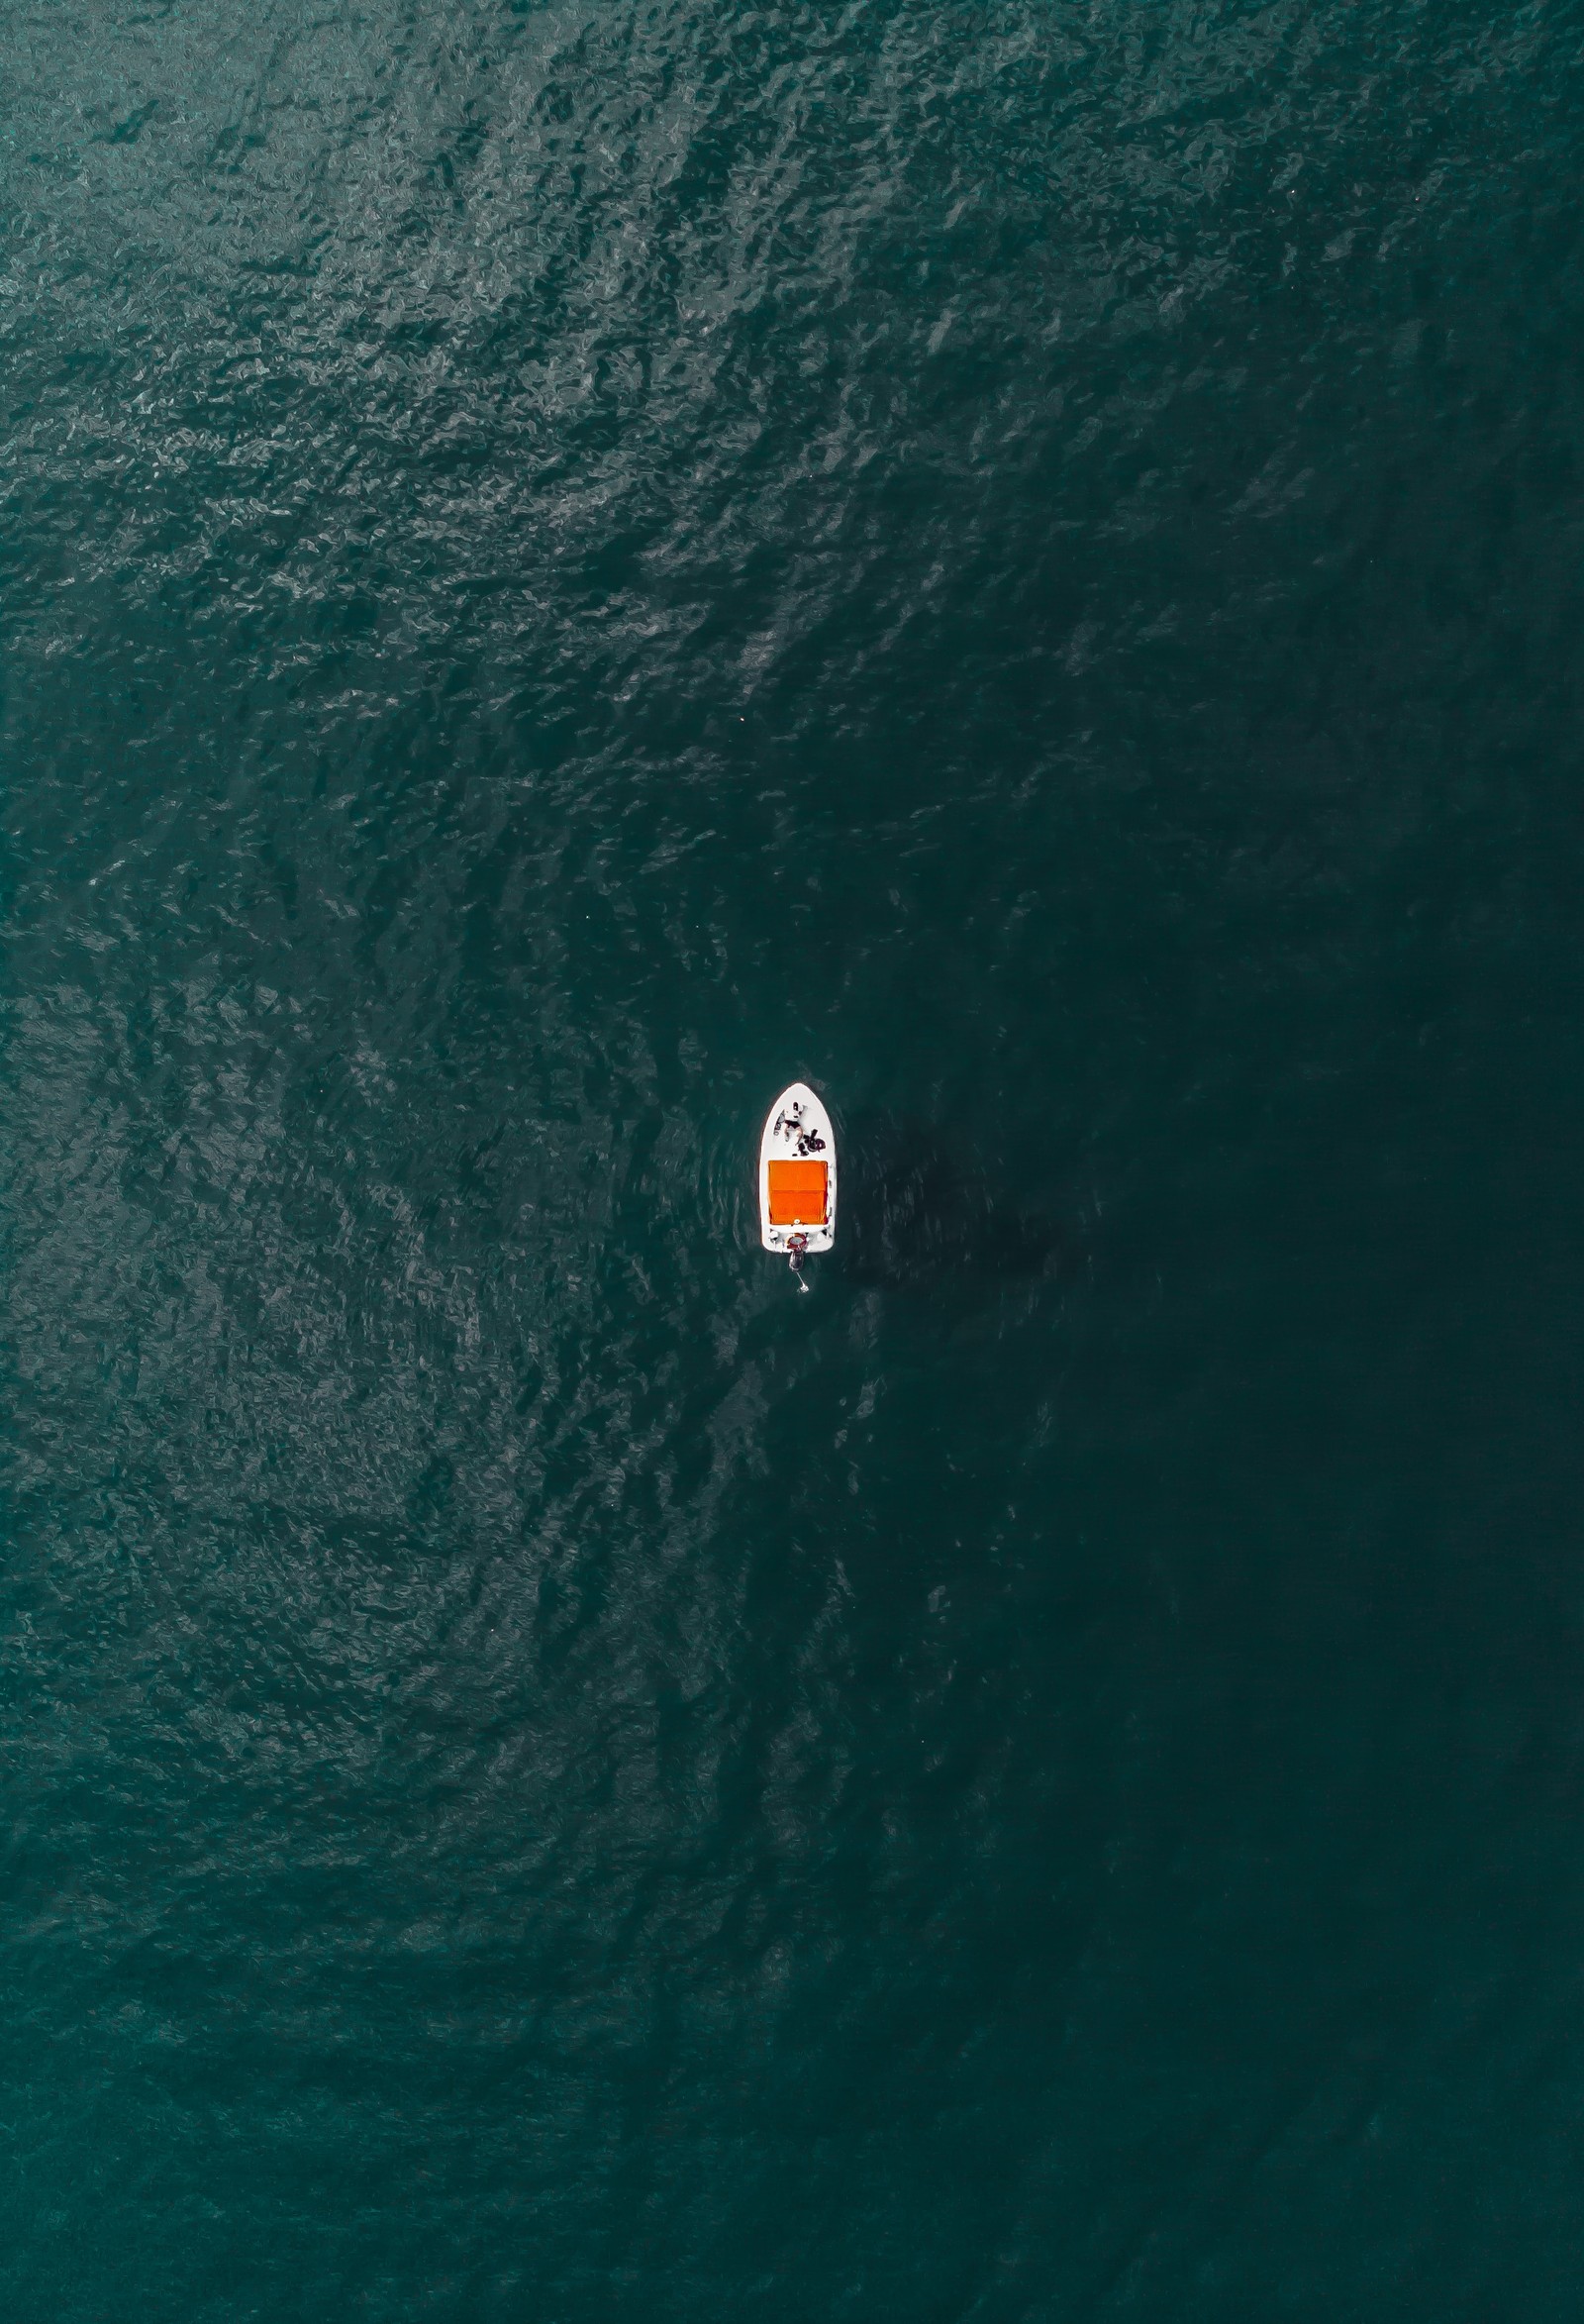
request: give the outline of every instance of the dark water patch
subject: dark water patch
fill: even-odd
[[[926,1121],[872,1112],[842,1124],[840,1271],[853,1284],[925,1291],[955,1281],[968,1286],[1061,1274],[1082,1267],[1084,1253],[1081,1223],[1035,1208],[995,1182],[962,1133],[943,1132]]]

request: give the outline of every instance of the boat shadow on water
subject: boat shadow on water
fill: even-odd
[[[1085,1235],[1079,1223],[1070,1224],[999,1186],[965,1146],[928,1124],[876,1113],[847,1123],[842,1134],[839,1226],[833,1263],[838,1272],[856,1288],[927,1292],[949,1287],[1033,1286],[1040,1280],[1068,1280],[1086,1264]]]

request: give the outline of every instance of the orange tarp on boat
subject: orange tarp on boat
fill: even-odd
[[[824,1161],[771,1160],[767,1163],[769,1215],[770,1224],[780,1226],[801,1225],[824,1226],[827,1216],[827,1164]]]

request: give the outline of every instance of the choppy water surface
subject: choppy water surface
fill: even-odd
[[[1584,2119],[1580,1082],[1580,211],[1584,16],[1578,7],[1092,0],[807,7],[23,0],[0,23],[5,1350],[3,1637],[4,2310],[14,2320],[1181,2319],[1573,2315]],[[845,1245],[805,1300],[755,1248],[748,1172],[763,1105],[795,1073],[830,1092],[852,1156]]]

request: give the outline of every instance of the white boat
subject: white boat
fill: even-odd
[[[786,1255],[795,1272],[806,1256],[831,1251],[835,1238],[838,1180],[835,1132],[825,1105],[809,1086],[798,1081],[783,1091],[770,1108],[761,1136],[758,1172],[761,1239],[764,1249]]]

